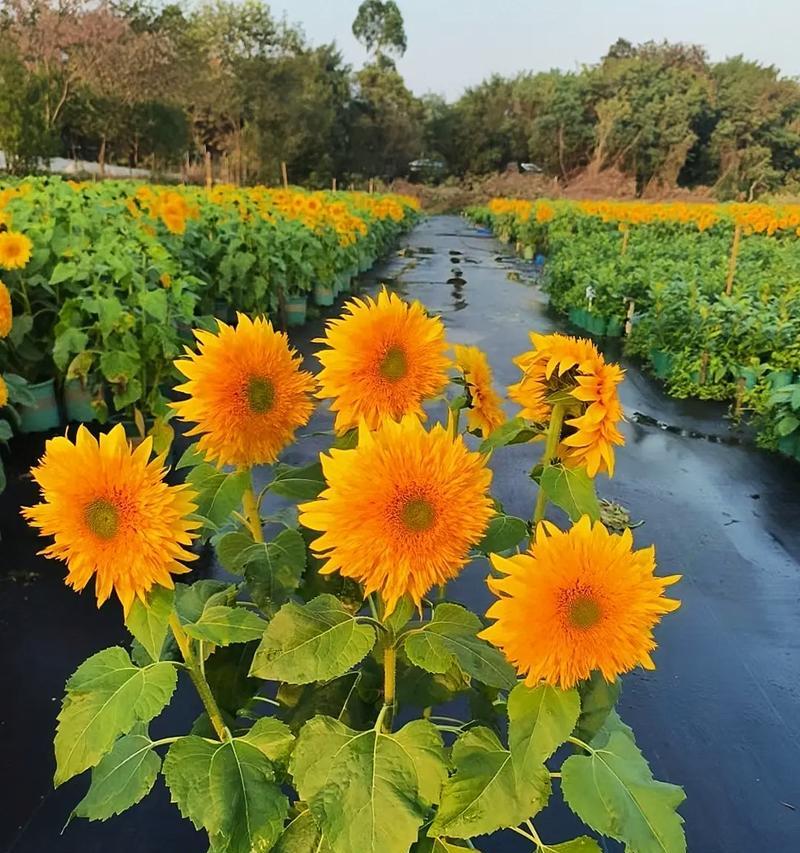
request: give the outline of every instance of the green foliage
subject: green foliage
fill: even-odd
[[[126,626],[136,640],[142,645],[152,661],[160,661],[162,649],[167,636],[169,616],[173,609],[174,595],[173,591],[160,586],[154,586],[148,594],[146,604],[135,598],[126,619]]]
[[[578,521],[585,514],[593,521],[600,520],[600,507],[595,490],[594,481],[589,477],[584,468],[568,468],[561,464],[547,466],[541,475],[540,486],[546,493],[550,501],[565,511],[573,522]]]

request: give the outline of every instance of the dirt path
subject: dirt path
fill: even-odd
[[[800,567],[800,466],[750,448],[724,445],[630,421],[614,481],[601,480],[600,495],[622,502],[644,525],[636,530],[637,546],[655,544],[660,573],[685,575],[676,592],[684,604],[658,631],[657,671],[629,676],[620,707],[659,778],[684,785],[688,798],[683,809],[691,853],[728,853],[735,850],[786,853],[800,848]],[[4,798],[0,848],[20,853],[99,853],[112,845],[117,853],[160,853],[165,850],[205,851],[203,840],[175,811],[161,782],[143,805],[102,825],[75,821],[61,837],[58,833],[87,784],[79,779],[50,794],[52,729],[64,680],[87,654],[125,638],[112,607],[97,612],[88,596],[78,597],[61,585],[59,568],[34,559],[37,543],[12,520],[16,505],[32,498],[24,481],[0,499],[4,574],[0,599],[0,650],[15,700],[4,705],[0,747],[6,767],[19,767],[21,776]],[[528,332],[562,330],[566,326],[546,313],[546,296],[534,285],[509,281],[507,249],[456,217],[441,216],[424,221],[407,239],[408,255],[393,258],[372,275],[442,314],[451,341],[475,344],[487,350],[499,384],[506,385],[518,377],[510,358],[528,347]],[[724,434],[719,406],[672,401],[635,368],[630,368],[621,393],[627,413],[638,412],[691,431]],[[536,489],[526,476],[532,449],[518,446],[495,454],[495,491],[510,513],[529,516]],[[477,564],[456,581],[452,595],[480,610],[488,604],[484,566]],[[152,734],[173,735],[196,711],[194,697],[184,690]],[[570,815],[550,809],[537,822],[546,841],[564,841],[573,825]],[[309,461],[324,441],[309,437],[292,449],[287,462]],[[524,841],[503,836],[501,841],[478,845],[486,853],[529,850]],[[311,354],[322,320],[295,335],[297,347]],[[33,633],[28,615],[34,606],[44,611],[47,625]],[[330,417],[319,411],[308,432],[329,427]]]

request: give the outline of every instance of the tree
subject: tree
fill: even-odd
[[[401,57],[407,49],[407,43],[402,14],[394,0],[362,0],[352,27],[353,35],[370,53],[374,53],[377,62],[391,63],[388,54],[394,53]]]
[[[5,43],[0,46],[0,148],[5,154],[8,171],[22,173],[36,170],[40,158],[48,156],[53,143],[43,120],[42,93],[39,81],[27,73],[12,44]]]

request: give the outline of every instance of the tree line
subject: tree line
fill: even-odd
[[[364,0],[356,11],[353,32],[369,51],[369,60],[360,70],[349,67],[334,44],[311,45],[299,26],[275,15],[262,0],[208,0],[189,7],[146,0],[5,0],[0,15],[0,145],[13,171],[30,171],[40,158],[55,155],[141,166],[164,172],[211,168],[219,179],[237,182],[277,182],[283,161],[293,182],[317,185],[378,177],[388,180],[408,174],[410,161],[421,160],[432,167],[428,177],[481,175],[524,161],[568,183],[577,174],[615,168],[636,178],[636,188],[709,185],[722,197],[745,197],[800,186],[800,82],[740,56],[712,63],[701,46],[617,41],[599,63],[571,73],[557,70],[506,77],[494,75],[450,103],[437,95],[416,96],[408,89],[394,62],[407,49],[402,15],[394,0]]]

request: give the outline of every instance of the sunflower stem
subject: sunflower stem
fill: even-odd
[[[224,723],[221,712],[192,649],[191,641],[182,626],[177,613],[173,610],[169,618],[169,624],[185,662],[187,670],[216,734],[221,742],[229,739],[230,735]]]
[[[546,435],[546,443],[542,458],[542,463],[544,470],[550,467],[553,459],[556,455],[560,441],[565,412],[564,403],[553,403],[550,421]],[[535,535],[536,526],[543,520],[548,501],[546,491],[542,488],[540,480],[532,523]]]
[[[246,469],[248,478],[248,484],[244,492],[242,500],[244,514],[247,521],[247,525],[255,542],[259,543],[264,541],[263,531],[259,509],[259,503],[254,490],[252,476],[252,469]]]
[[[395,702],[396,674],[396,649],[394,645],[394,637],[391,637],[391,642],[387,641],[384,650],[384,706],[381,712],[381,721],[383,725],[383,730],[388,733],[391,731]]]

